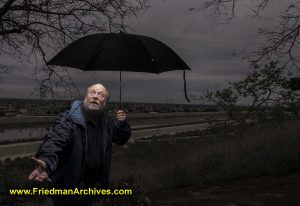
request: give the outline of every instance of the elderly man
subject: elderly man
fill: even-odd
[[[101,84],[96,84],[88,87],[84,101],[73,101],[70,111],[66,111],[55,123],[46,136],[38,151],[33,159],[37,165],[36,169],[28,176],[29,180],[35,180],[40,182],[53,180],[53,186],[62,189],[75,189],[94,188],[96,182],[100,182],[102,188],[108,187],[109,179],[111,156],[112,143],[120,145],[125,144],[130,137],[131,129],[129,125],[126,121],[126,115],[124,111],[120,110],[117,112],[116,117],[107,113],[105,109],[109,95],[107,89]],[[55,205],[64,205],[68,204],[77,205],[91,205],[91,198],[84,196],[58,196],[53,198]]]

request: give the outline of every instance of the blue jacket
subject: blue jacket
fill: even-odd
[[[70,111],[64,112],[61,117],[58,118],[53,126],[47,134],[44,141],[41,145],[36,154],[35,157],[46,162],[49,175],[56,187],[61,188],[85,188],[85,183],[87,163],[87,137],[85,120],[80,109],[82,102],[77,100],[72,103]],[[105,111],[101,116],[103,145],[102,154],[102,168],[99,181],[103,187],[108,187],[109,179],[111,157],[112,143],[120,145],[125,144],[130,137],[131,131],[130,125],[126,122],[119,126],[117,118]]]

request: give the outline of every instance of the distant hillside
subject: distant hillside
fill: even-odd
[[[55,115],[60,113],[69,108],[72,101],[70,100],[50,100],[28,99],[6,98],[0,98],[0,116],[12,116],[20,114],[31,115]],[[192,112],[213,111],[217,111],[216,106],[212,105],[188,104],[174,104],[152,103],[145,103],[127,102],[122,103],[122,108],[129,112],[134,113],[141,113],[158,112],[162,113],[169,112]],[[120,107],[118,102],[109,102],[108,106],[108,110],[112,111],[116,110]]]

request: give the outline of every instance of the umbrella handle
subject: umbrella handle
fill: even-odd
[[[123,106],[119,104],[117,108],[117,112],[119,110],[123,110],[124,112],[124,110]]]

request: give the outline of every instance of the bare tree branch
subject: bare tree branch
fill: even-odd
[[[148,8],[147,0],[51,0],[0,0],[0,55],[8,55],[13,57],[21,62],[34,59],[38,62],[41,60],[45,63],[49,57],[46,55],[51,55],[72,41],[88,34],[110,31],[110,32],[123,31],[128,27],[124,23],[124,19],[129,16],[136,16],[141,12]],[[59,73],[55,72],[53,68],[47,67],[39,71],[49,75],[45,80],[39,82],[45,86],[46,82],[48,87],[56,83],[50,84],[49,81],[56,78],[61,86],[64,79],[58,77]],[[0,68],[6,68],[5,65],[1,65]]]
[[[300,41],[299,37],[300,31],[300,0],[296,1],[290,1],[284,11],[278,15],[279,20],[276,26],[272,28],[259,29],[259,33],[264,37],[264,41],[262,45],[247,58],[251,62],[250,72],[239,80],[232,82],[224,89],[213,91],[207,91],[205,95],[201,98],[214,103],[228,112],[231,117],[236,119],[239,123],[243,125],[247,119],[255,119],[266,118],[289,114],[298,114],[300,105],[300,95],[293,90],[300,90],[300,47]],[[192,10],[207,9],[218,15],[225,16],[225,23],[229,23],[235,18],[237,18],[237,4],[244,2],[240,0],[210,0],[204,2],[199,9],[190,9]],[[254,3],[253,5],[247,5],[247,7],[252,14],[251,18],[260,18],[263,12],[270,4],[273,0],[253,0],[247,2]],[[239,103],[242,99],[247,99],[250,103],[246,113],[241,113],[234,111]]]
[[[3,6],[0,10],[0,20],[1,20],[3,15],[8,12],[11,6],[16,0],[8,0]]]
[[[245,2],[241,0],[207,0],[202,3],[201,3],[200,7],[192,8],[190,8],[191,11],[196,10],[208,10],[214,15],[220,15],[225,17],[225,19],[224,23],[230,23],[233,19],[237,18],[236,11],[237,13],[237,4],[245,4]],[[274,0],[253,0],[250,2],[257,2],[253,4],[255,5],[246,5],[246,6],[254,15],[251,16],[256,17],[260,16],[260,13]]]

